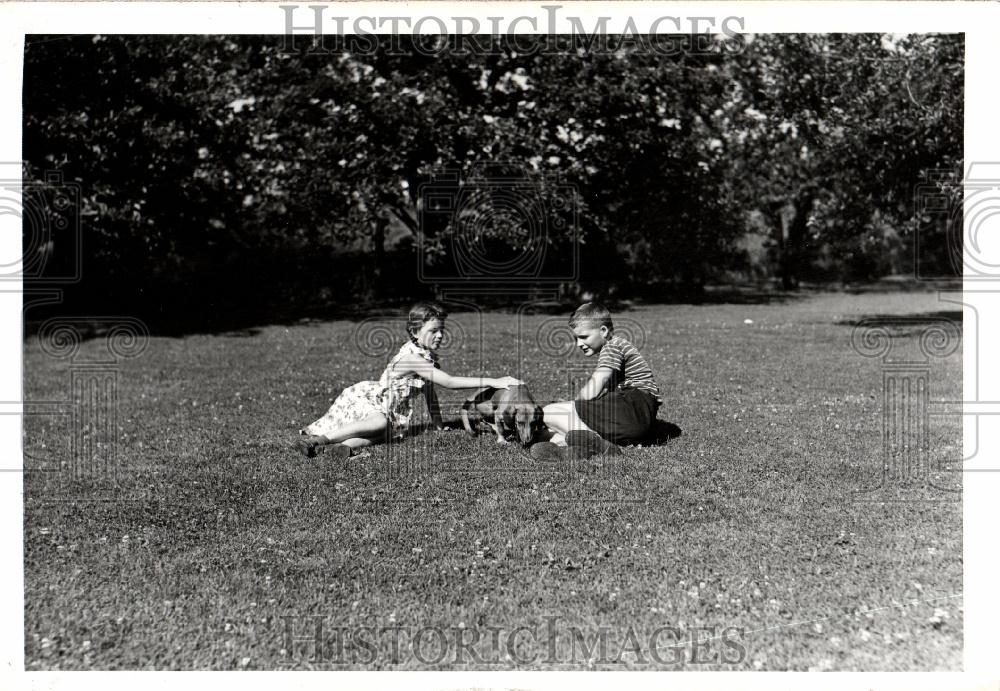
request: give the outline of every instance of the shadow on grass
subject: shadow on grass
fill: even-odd
[[[175,338],[197,335],[215,335],[239,338],[254,337],[270,326],[290,326],[335,320],[360,321],[377,316],[398,317],[403,318],[413,301],[389,301],[376,304],[315,306],[293,309],[248,308],[240,311],[227,310],[211,314],[178,315],[154,313],[127,315],[141,320],[151,336]],[[24,334],[26,338],[36,334],[43,323],[49,319],[67,318],[73,319],[83,341],[104,337],[114,325],[116,316],[103,316],[103,311],[98,311],[95,316],[70,313],[62,314],[47,314],[42,318],[24,320]],[[107,310],[108,314],[116,314],[115,310]]]
[[[929,312],[909,314],[868,314],[855,318],[837,321],[835,324],[844,326],[857,327],[862,325],[875,328],[882,327],[895,331],[910,333],[922,330],[926,327],[945,322],[949,322],[961,332],[963,323],[963,314],[961,310],[942,310]]]
[[[665,444],[670,440],[681,436],[682,432],[681,428],[675,424],[658,418],[654,423],[652,432],[646,438],[643,443],[649,445],[660,445]]]
[[[647,300],[645,304],[679,304],[702,305],[734,304],[739,305],[758,305],[781,304],[805,299],[820,292],[829,292],[825,290],[813,290],[804,288],[797,291],[787,291],[755,285],[728,285],[726,286],[708,286],[703,291],[685,295],[679,295],[662,300]]]
[[[402,317],[419,297],[347,304],[265,305],[256,304],[237,307],[220,307],[209,301],[186,310],[158,305],[142,309],[96,308],[88,314],[82,314],[78,307],[70,307],[62,314],[58,307],[50,305],[26,311],[24,329],[25,337],[33,335],[48,318],[68,317],[75,320],[83,340],[104,337],[114,323],[114,314],[125,315],[141,320],[151,335],[177,338],[194,335],[217,335],[240,338],[256,336],[268,326],[289,326],[338,320],[359,321],[379,316]],[[784,304],[803,300],[834,289],[830,285],[802,286],[796,291],[784,291],[766,284],[704,286],[702,290],[687,291],[665,288],[660,292],[650,290],[634,299],[623,299],[602,295],[591,298],[604,302],[614,313],[625,313],[639,306],[668,305],[757,305]],[[511,314],[568,315],[582,302],[584,298],[536,299],[528,297],[520,301],[488,296],[477,296],[477,306],[485,311]],[[925,315],[929,319],[939,314],[960,322],[961,312],[942,312]],[[867,292],[863,287],[855,286],[851,293]],[[892,315],[870,315],[874,318],[892,319]],[[879,293],[878,286],[873,284],[871,290]],[[456,312],[466,309],[455,304]],[[848,326],[854,322],[837,322]]]
[[[646,445],[662,445],[682,435],[682,430],[677,424],[660,419],[656,419],[653,424],[653,431],[639,443]],[[421,422],[413,424],[409,429],[412,436],[432,433],[436,430],[430,422]],[[445,420],[444,425],[448,430],[468,435],[464,429],[460,419]]]
[[[182,316],[155,314],[128,314],[142,321],[151,336],[178,338],[199,335],[211,335],[235,338],[252,338],[270,326],[292,326],[333,321],[360,321],[380,316],[403,319],[414,300],[359,305],[325,306],[289,310],[249,309],[242,311],[225,311],[210,315],[196,314]],[[713,292],[697,297],[648,301],[626,301],[606,300],[605,304],[615,313],[626,313],[638,305],[674,304],[760,304],[779,303],[807,296],[775,293]],[[83,341],[105,337],[115,324],[116,316],[106,316],[100,310],[91,315],[71,314],[48,314],[41,318],[25,318],[24,337],[34,336],[48,319],[71,318]],[[479,301],[477,306],[485,311],[502,314],[544,315],[570,315],[581,303],[576,301],[533,301],[529,299],[522,303]],[[460,312],[470,309],[459,304],[449,305],[446,299],[444,304]],[[107,314],[116,314],[115,310],[107,310]]]

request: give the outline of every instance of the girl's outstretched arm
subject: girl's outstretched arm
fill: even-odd
[[[434,384],[450,389],[464,389],[489,387],[504,389],[524,383],[514,377],[505,377],[499,378],[458,376],[450,375],[442,370],[436,368],[430,363],[417,357],[412,360],[403,359],[397,364],[397,368],[404,371],[410,371]]]
[[[450,389],[465,389],[489,387],[503,389],[524,383],[516,378],[508,377],[496,378],[460,376],[449,375],[441,370],[431,368],[422,372],[416,372],[420,376],[426,378],[434,384]]]

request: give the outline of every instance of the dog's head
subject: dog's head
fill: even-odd
[[[544,425],[543,420],[543,412],[541,407],[532,401],[521,402],[516,408],[515,417],[515,424],[519,438],[523,446],[527,447],[533,443]]]

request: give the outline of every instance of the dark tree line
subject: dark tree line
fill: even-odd
[[[549,257],[581,256],[583,289],[662,297],[745,276],[778,277],[787,289],[804,280],[866,280],[913,269],[910,248],[919,231],[936,270],[948,270],[940,221],[919,209],[917,195],[929,171],[961,169],[964,42],[961,35],[852,35],[747,36],[741,50],[701,40],[667,56],[640,45],[601,46],[563,37],[536,37],[538,50],[519,50],[498,38],[487,51],[458,44],[429,53],[402,37],[382,37],[365,51],[348,39],[333,40],[322,53],[305,43],[290,51],[279,36],[32,36],[25,42],[24,151],[31,180],[55,169],[80,188],[84,279],[67,294],[83,307],[112,304],[144,314],[155,308],[187,314],[352,301],[358,297],[404,299],[434,290],[418,278],[417,261],[430,265],[425,277],[455,264],[456,240],[473,233],[482,250],[511,258],[533,241],[519,213],[502,213],[490,193],[458,214],[436,213],[418,197],[442,170],[487,188],[501,177],[525,176]],[[54,267],[70,243],[57,238],[46,250]],[[955,197],[958,184],[944,179],[940,190]],[[570,210],[564,205],[567,189],[577,193]]]

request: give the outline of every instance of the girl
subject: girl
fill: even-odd
[[[407,323],[408,340],[391,360],[378,381],[363,381],[347,388],[340,394],[325,415],[300,431],[305,436],[295,443],[295,448],[308,457],[313,457],[322,446],[329,445],[333,458],[349,458],[353,450],[387,438],[392,433],[402,435],[408,427],[412,411],[412,397],[423,391],[432,421],[438,429],[443,429],[440,411],[433,388],[435,384],[451,389],[487,387],[504,388],[523,383],[512,377],[494,378],[452,376],[441,370],[435,353],[443,338],[447,311],[435,302],[420,302],[410,310]]]

